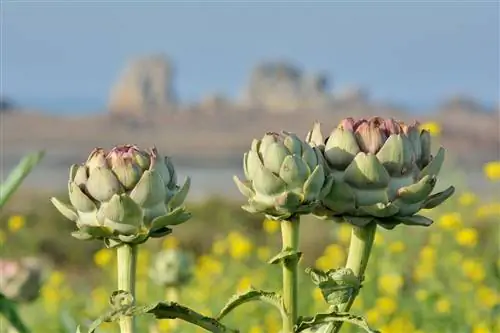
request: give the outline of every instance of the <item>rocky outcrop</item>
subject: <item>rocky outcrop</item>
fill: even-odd
[[[289,112],[306,109],[321,109],[328,106],[330,102],[330,97],[328,93],[328,77],[324,74],[305,74],[297,67],[287,62],[281,61],[273,61],[271,62],[264,62],[256,66],[251,73],[249,81],[243,92],[240,104],[250,109],[259,109],[274,112]]]
[[[116,83],[111,90],[108,107],[111,113],[116,114],[133,114],[140,115],[158,111],[172,111],[176,109],[177,105],[177,101],[173,83],[174,79],[173,66],[167,57],[162,55],[155,55],[134,59],[129,62],[119,77]]]

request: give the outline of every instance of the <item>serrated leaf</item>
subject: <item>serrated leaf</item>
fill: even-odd
[[[285,249],[273,257],[269,260],[268,259],[268,264],[276,264],[280,263],[284,260],[300,260],[301,256],[302,256],[302,252],[296,251],[292,249]]]
[[[294,332],[298,333],[307,329],[312,328],[316,326],[328,324],[336,322],[345,322],[350,323],[359,327],[366,331],[368,333],[381,333],[380,331],[370,328],[368,324],[364,318],[360,316],[353,315],[349,313],[340,313],[334,311],[327,313],[321,313],[316,315],[312,317],[299,317],[297,326],[295,324]]]
[[[145,306],[135,306],[127,305],[114,309],[113,309],[93,322],[89,328],[88,333],[94,333],[100,324],[104,322],[116,322],[123,316],[138,316],[150,314],[154,315],[156,319],[179,319],[190,323],[211,332],[218,333],[239,333],[239,331],[228,328],[215,319],[203,315],[195,311],[174,302],[160,302]]]
[[[237,294],[232,296],[216,317],[217,320],[220,320],[227,315],[237,307],[252,301],[262,301],[271,305],[275,306],[281,313],[282,317],[286,317],[286,313],[285,309],[283,305],[283,301],[280,295],[274,292],[268,292],[260,290],[251,289],[245,292]]]
[[[30,333],[30,330],[26,327],[18,313],[17,309],[16,304],[0,292],[0,315],[6,318],[9,323],[20,333]]]

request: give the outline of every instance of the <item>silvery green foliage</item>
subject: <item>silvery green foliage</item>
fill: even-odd
[[[248,204],[242,207],[248,212],[265,214],[268,218],[277,220],[288,219],[294,215],[309,214],[318,205],[321,198],[329,191],[331,182],[330,178],[326,176],[320,151],[301,140],[293,133],[285,132],[279,133],[269,132],[260,140],[253,140],[250,150],[244,154],[243,164],[246,181],[241,181],[235,175],[234,179],[241,193],[248,198]]]
[[[325,272],[316,269],[309,268],[306,271],[310,276],[314,284],[320,289],[324,299],[329,305],[337,307],[346,304],[350,298],[354,297],[358,291],[361,285],[361,283],[350,268],[346,268],[332,269]]]
[[[187,283],[192,278],[193,261],[192,257],[187,253],[178,249],[168,249],[158,252],[155,256],[149,274],[150,278],[157,284],[164,287],[179,287]]]
[[[4,295],[8,298],[17,302],[31,302],[37,299],[39,295],[39,291],[42,285],[44,274],[44,267],[42,263],[39,259],[31,257],[27,257],[19,260],[10,260],[0,259],[0,293]]]
[[[180,224],[188,220],[190,215],[182,205],[189,191],[190,181],[188,177],[182,186],[178,186],[176,172],[170,158],[160,156],[154,147],[149,151],[140,150],[136,145],[115,146],[111,151],[106,152],[101,148],[96,148],[90,155],[84,164],[71,166],[68,186],[70,205],[53,198],[51,200],[55,207],[66,217],[75,222],[78,230],[72,233],[75,238],[83,240],[94,239],[103,239],[108,247],[116,246],[122,243],[137,244],[144,242],[150,237],[162,237],[172,232],[168,226]]]
[[[325,168],[333,177],[333,184],[328,194],[323,198],[321,207],[314,213],[318,216],[351,223],[358,226],[363,226],[373,221],[388,229],[392,229],[398,224],[429,226],[433,220],[415,214],[422,209],[434,208],[449,198],[454,192],[453,186],[440,193],[432,194],[445,156],[445,150],[441,147],[435,156],[431,156],[431,137],[428,131],[419,129],[418,124],[409,125],[390,119],[383,119],[379,117],[374,117],[368,120],[363,119],[357,120],[350,118],[344,119],[331,133],[328,137],[324,138],[320,128],[320,124],[316,123],[305,139],[309,144],[320,149],[324,156]]]

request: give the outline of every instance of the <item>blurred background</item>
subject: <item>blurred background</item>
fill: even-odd
[[[39,299],[23,307],[28,323],[40,328],[33,332],[63,332],[98,315],[107,305],[107,297],[113,289],[113,255],[98,243],[79,242],[68,235],[74,226],[58,215],[47,199],[54,194],[64,198],[70,164],[83,162],[94,146],[109,148],[116,144],[135,143],[146,148],[155,144],[161,152],[172,156],[179,175],[193,177],[189,206],[195,213],[193,221],[179,227],[165,241],[151,242],[143,253],[139,296],[146,302],[156,300],[160,287],[147,283],[150,258],[161,248],[179,248],[195,256],[195,279],[186,287],[183,302],[214,315],[231,293],[248,286],[276,288],[280,282],[266,277],[279,271],[262,263],[280,248],[276,225],[238,209],[243,201],[232,181],[232,174],[242,175],[242,156],[253,140],[267,131],[290,130],[303,138],[315,120],[321,120],[324,131],[332,130],[342,118],[381,115],[411,122],[417,120],[433,133],[435,146],[445,145],[448,155],[439,186],[456,185],[455,199],[430,213],[437,221],[430,229],[401,228],[391,232],[381,231],[365,286],[354,310],[368,315],[370,322],[384,332],[443,332],[486,333],[500,330],[499,290],[500,194],[500,88],[500,7],[497,1],[327,1],[293,2],[183,1],[6,1],[1,1],[0,170],[3,178],[26,153],[44,149],[47,155],[0,214],[0,252],[6,259],[39,253],[51,266]],[[348,228],[313,219],[303,224],[303,268],[315,265],[324,269],[343,265],[349,234]],[[279,319],[265,309],[250,306],[229,318],[228,323],[239,323],[246,310],[254,314],[243,332],[278,332]],[[302,278],[304,298],[303,312],[310,313],[326,307],[305,274]],[[153,332],[169,332],[175,329],[165,323],[156,328],[145,318],[142,326]],[[216,291],[211,283],[216,278],[226,281]],[[181,332],[195,331],[184,325]]]

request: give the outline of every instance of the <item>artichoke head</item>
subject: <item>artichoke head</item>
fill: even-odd
[[[435,156],[431,155],[431,137],[428,131],[419,129],[418,122],[410,125],[391,119],[384,119],[380,117],[356,120],[349,118],[344,119],[331,133],[328,137],[324,138],[321,132],[320,124],[316,122],[305,140],[312,146],[322,151],[325,168],[333,176],[333,183],[328,194],[324,197],[319,208],[315,211],[315,215],[324,218],[330,218],[339,222],[346,221],[357,226],[364,226],[373,221],[388,229],[394,228],[398,224],[429,226],[433,221],[423,216],[415,215],[422,209],[432,209],[447,200],[454,192],[453,185],[440,193],[432,194],[436,184],[438,175],[444,160],[445,150],[441,147]]]
[[[83,240],[93,239],[104,240],[108,247],[113,247],[122,243],[139,244],[144,242],[150,237],[162,237],[172,232],[169,226],[183,223],[189,219],[190,215],[182,205],[189,190],[191,180],[187,177],[182,186],[177,185],[177,176],[170,158],[160,156],[155,147],[146,152],[133,145],[123,145],[112,148],[108,153],[101,148],[94,149],[84,164],[71,166],[68,187],[70,205],[51,197],[52,204],[67,218],[75,222],[78,230],[72,233],[75,238]]]
[[[252,213],[263,213],[270,219],[278,220],[287,219],[303,214],[310,214],[319,203],[321,198],[329,191],[331,180],[325,173],[320,150],[312,147],[292,133],[285,132],[279,133],[269,132],[260,140],[254,140],[249,151],[244,154],[243,163],[246,180],[241,182],[235,175],[234,180],[241,193],[248,198],[248,204],[241,208]]]
[[[164,287],[179,287],[188,283],[192,277],[193,259],[185,252],[178,249],[168,249],[158,252],[155,256],[152,267],[149,272],[150,277],[157,285]]]

